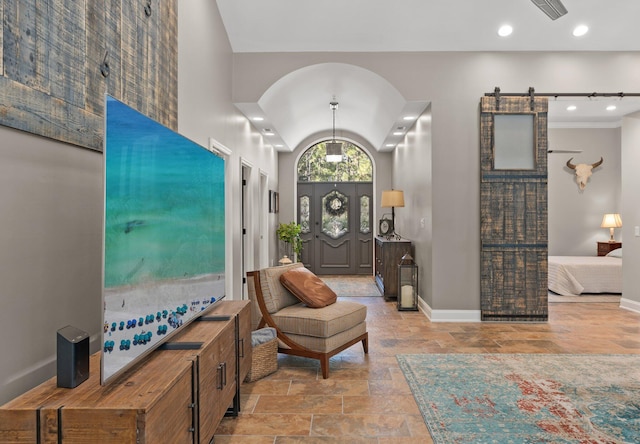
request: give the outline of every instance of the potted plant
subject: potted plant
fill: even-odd
[[[280,223],[276,232],[279,239],[286,244],[286,250],[290,253],[294,253],[294,260],[297,260],[300,256],[302,249],[302,240],[300,236],[301,230],[301,226],[293,221],[287,224]]]

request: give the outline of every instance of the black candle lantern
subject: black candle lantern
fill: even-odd
[[[412,256],[407,252],[401,259],[398,266],[398,288],[397,309],[400,311],[418,311],[418,267],[415,263]]]

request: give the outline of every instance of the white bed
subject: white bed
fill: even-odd
[[[622,293],[622,257],[616,257],[612,255],[606,256],[548,256],[548,289],[560,295],[574,296],[586,293]]]

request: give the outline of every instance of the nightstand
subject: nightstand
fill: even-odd
[[[611,251],[622,247],[622,243],[620,242],[597,242],[597,255],[600,256],[605,256]]]

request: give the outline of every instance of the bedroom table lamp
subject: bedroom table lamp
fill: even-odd
[[[610,238],[609,242],[615,242],[614,237],[614,229],[622,227],[622,223],[621,219],[620,214],[616,213],[607,213],[609,214],[604,214],[601,225],[601,228],[610,228]]]

